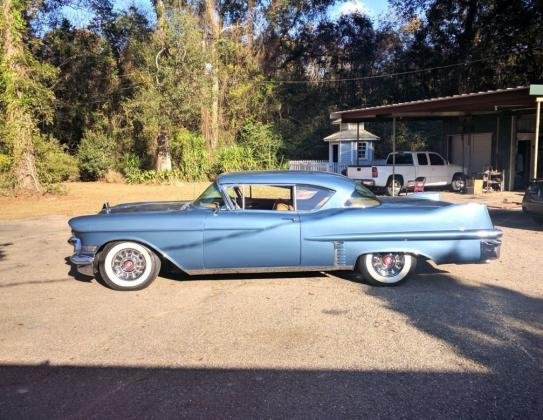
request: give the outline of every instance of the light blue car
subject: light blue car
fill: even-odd
[[[81,273],[101,278],[106,285],[117,290],[139,290],[151,284],[157,276],[163,263],[167,261],[189,275],[220,273],[359,270],[370,284],[388,286],[399,285],[415,269],[417,258],[428,259],[438,263],[473,263],[486,262],[499,257],[501,231],[494,228],[485,205],[476,204],[455,205],[435,200],[435,195],[425,193],[393,198],[378,198],[366,188],[343,176],[317,172],[274,171],[270,172],[247,172],[223,174],[193,202],[151,202],[123,204],[111,207],[107,203],[99,214],[73,218],[69,222],[73,235],[70,239],[75,251],[71,259]]]

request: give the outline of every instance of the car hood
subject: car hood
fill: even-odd
[[[181,201],[158,201],[154,202],[146,202],[124,203],[109,207],[106,203],[100,213],[103,214],[109,213],[113,214],[122,213],[132,213],[153,212],[176,211],[180,210],[189,202]]]

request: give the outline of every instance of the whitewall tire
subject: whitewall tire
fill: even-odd
[[[416,266],[416,259],[413,255],[402,253],[390,252],[367,254],[360,257],[359,262],[359,269],[365,279],[369,284],[383,286],[396,286],[402,283],[408,278],[409,274],[413,272]]]
[[[153,252],[143,245],[135,242],[127,241],[121,242],[113,242],[106,245],[99,257],[98,267],[101,278],[106,285],[115,290],[127,291],[132,290],[140,290],[150,285],[156,278],[160,270],[160,260]]]

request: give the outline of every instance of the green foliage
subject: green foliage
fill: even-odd
[[[191,132],[187,130],[180,130],[172,140],[170,145],[173,164],[180,172],[184,180],[189,181],[193,181],[206,180],[211,169],[211,159],[206,147],[205,139],[200,135]]]
[[[65,148],[63,148],[56,139],[40,135],[35,139],[36,155],[36,160],[37,172],[40,182],[45,185],[51,185],[66,181],[76,181],[79,177],[79,173],[76,158],[66,153]]]
[[[127,183],[132,184],[170,184],[182,181],[183,179],[183,175],[179,169],[174,169],[170,171],[143,170],[132,171],[125,175]]]
[[[140,157],[133,153],[125,153],[122,159],[118,168],[125,177],[127,179],[137,179],[141,172],[141,162]]]
[[[114,145],[112,140],[108,135],[103,132],[86,131],[80,144],[77,155],[79,162],[79,167],[82,180],[91,181],[98,180],[105,174],[107,170],[113,168],[115,163],[114,156]]]
[[[241,129],[239,133],[238,143],[242,146],[250,150],[252,158],[257,162],[260,169],[274,169],[277,165],[277,155],[282,143],[280,136],[275,132],[270,124],[264,124],[260,122],[248,121]]]
[[[221,148],[217,153],[216,160],[214,167],[214,173],[219,174],[223,172],[230,172],[248,170],[255,170],[262,169],[259,164],[259,163],[255,157],[251,148],[246,146],[233,145]]]

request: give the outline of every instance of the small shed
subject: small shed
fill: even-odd
[[[370,165],[374,156],[374,142],[381,139],[372,133],[364,129],[364,123],[345,123],[338,119],[331,123],[340,127],[338,131],[324,138],[324,141],[328,143],[329,149],[328,160],[289,160],[289,170],[329,171],[327,172],[341,173],[350,165]]]
[[[374,142],[379,140],[379,137],[364,129],[364,123],[343,123],[339,120],[335,120],[333,124],[339,125],[340,130],[324,138],[324,141],[328,142],[329,146],[329,163],[342,169],[350,165],[360,165],[371,164],[374,153]]]

